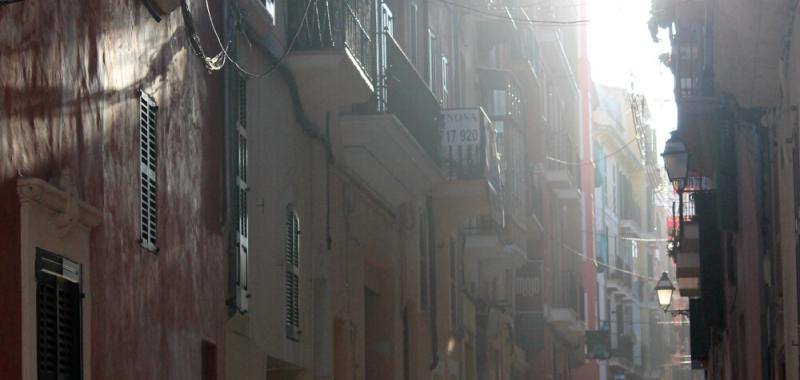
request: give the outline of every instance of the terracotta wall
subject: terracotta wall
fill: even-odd
[[[50,179],[69,170],[76,183],[77,196],[103,212],[102,225],[93,231],[91,244],[93,297],[92,371],[96,378],[137,379],[199,379],[202,368],[202,340],[216,343],[216,371],[222,373],[222,327],[225,316],[224,283],[225,266],[222,231],[222,74],[207,72],[189,50],[183,18],[175,11],[158,24],[138,0],[109,1],[55,2],[28,1],[0,7],[0,158],[1,207],[5,218],[19,208],[11,194],[17,174]],[[139,243],[138,89],[151,93],[158,103],[158,220],[159,253],[155,254],[140,248]],[[195,1],[193,10],[202,41],[211,41],[203,4]],[[15,250],[4,237],[2,260],[11,259],[6,250]],[[3,289],[3,303],[14,293]],[[2,234],[13,234],[13,223]],[[2,285],[14,279],[3,275]],[[210,43],[205,50],[217,52]]]

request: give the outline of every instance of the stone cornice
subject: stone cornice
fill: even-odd
[[[18,194],[21,203],[34,202],[47,208],[57,213],[65,226],[77,222],[84,226],[91,228],[100,224],[102,219],[102,215],[100,211],[85,202],[78,200],[76,196],[60,189],[39,178],[22,178],[17,181]]]

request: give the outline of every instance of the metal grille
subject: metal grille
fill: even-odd
[[[140,196],[141,218],[141,243],[144,248],[152,251],[156,251],[157,225],[157,187],[156,183],[157,161],[156,116],[158,108],[153,98],[143,92],[140,96],[140,183],[141,189]]]
[[[77,280],[79,273],[78,265],[55,255],[40,252],[37,261],[37,368],[38,378],[43,380],[52,379],[65,380],[80,379],[82,370],[81,365],[81,325],[80,304],[81,300],[79,284]],[[71,277],[72,272],[77,275]]]
[[[286,317],[287,335],[291,338],[296,339],[300,323],[299,296],[300,276],[299,253],[299,239],[300,231],[299,218],[294,210],[289,210],[287,214],[286,259]]]

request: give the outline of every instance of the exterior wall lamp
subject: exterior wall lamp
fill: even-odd
[[[682,310],[670,310],[672,300],[672,296],[675,288],[668,276],[668,272],[663,272],[655,287],[655,289],[659,304],[665,313],[670,313],[673,317],[681,315],[689,317],[689,310],[686,309]]]
[[[665,148],[662,155],[666,172],[669,179],[679,196],[679,233],[677,246],[679,249],[683,234],[683,225],[684,221],[683,210],[683,194],[686,184],[688,176],[688,152],[685,144],[676,131],[672,131],[670,139],[665,144]]]

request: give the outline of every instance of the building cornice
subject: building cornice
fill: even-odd
[[[100,211],[87,203],[79,200],[75,194],[69,193],[58,188],[39,178],[22,178],[17,181],[17,189],[21,204],[30,203],[36,203],[52,211],[57,214],[59,226],[66,230],[78,223],[86,227],[91,228],[100,224],[102,219],[102,215]]]

